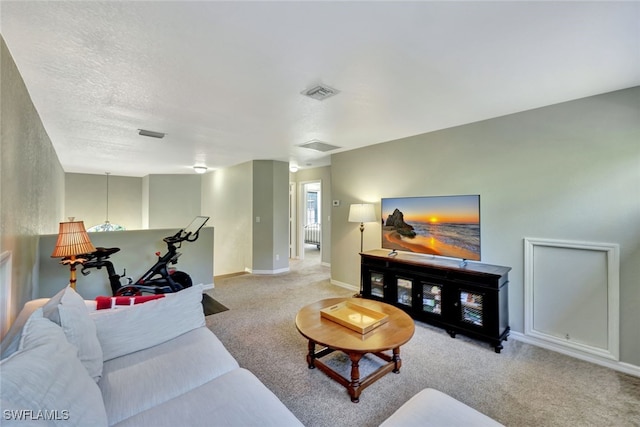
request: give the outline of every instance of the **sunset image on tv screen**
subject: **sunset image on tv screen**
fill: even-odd
[[[385,198],[381,200],[382,216],[382,246],[386,249],[398,250],[478,261],[480,260],[480,195],[464,195],[462,196],[443,196],[396,198]]]

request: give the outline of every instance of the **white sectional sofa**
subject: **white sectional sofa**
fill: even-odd
[[[241,367],[213,333],[206,328],[201,304],[202,288],[195,286],[178,293],[137,305],[97,311],[93,302],[85,301],[69,287],[50,299],[33,300],[26,305],[3,341],[0,365],[0,401],[2,425],[125,426],[301,426],[300,422],[256,376]]]
[[[503,425],[446,394],[434,389],[426,388],[415,395],[379,426],[382,427],[500,427]]]
[[[213,333],[206,328],[201,304],[202,288],[194,287],[142,304],[97,311],[95,301],[85,301],[69,286],[52,298],[35,300],[26,304],[0,345],[0,425],[32,426],[33,425],[146,427],[179,426],[273,427],[302,426],[300,422],[256,376],[242,368]],[[445,427],[492,427],[500,424],[449,396],[431,389],[425,389],[407,402],[383,423],[384,427],[440,426]]]

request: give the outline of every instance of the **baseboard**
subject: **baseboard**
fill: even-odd
[[[351,290],[358,292],[359,292],[359,288],[347,283],[338,281],[333,279],[330,279],[330,283],[334,285],[338,286]]]
[[[321,262],[321,265],[327,267],[331,267],[331,264],[327,262]]]
[[[215,287],[214,283],[213,282],[209,284],[201,284],[204,290],[214,289]]]
[[[640,366],[638,366],[627,363],[599,357],[575,351],[570,348],[566,348],[562,346],[556,345],[537,338],[525,335],[519,332],[511,331],[509,337],[522,342],[540,347],[573,357],[582,360],[602,366],[621,372],[634,376],[640,377]]]
[[[250,273],[255,274],[272,275],[284,273],[291,271],[289,267],[285,267],[287,268],[283,268],[275,270],[254,270]]]
[[[247,271],[241,271],[243,272],[238,272],[220,275],[215,276],[213,277],[214,281],[218,279],[224,279],[249,274],[249,272]]]

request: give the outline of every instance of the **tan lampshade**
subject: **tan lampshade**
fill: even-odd
[[[357,222],[361,223],[370,222],[375,222],[376,218],[375,209],[373,204],[351,204],[349,213],[348,222]]]
[[[87,253],[94,252],[96,249],[91,242],[85,229],[83,221],[73,221],[69,222],[61,222],[59,225],[59,231],[57,241],[51,257],[56,258],[73,256]]]

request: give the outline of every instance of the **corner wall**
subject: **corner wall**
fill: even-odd
[[[64,183],[64,172],[30,96],[3,39],[0,37],[0,203],[0,253],[11,252],[11,284],[1,283],[1,287],[9,289],[9,319],[13,320],[26,301],[33,297],[37,280],[37,269],[38,235],[58,232],[58,222],[63,221],[65,188]],[[1,325],[0,334],[5,331],[6,325]],[[5,311],[4,305],[0,310]]]
[[[214,276],[243,272],[251,269],[252,263],[252,256],[251,252],[253,231],[252,214],[252,163],[248,162],[239,165],[207,173],[202,176],[202,214],[211,217],[206,225],[215,227],[214,242]]]
[[[107,219],[107,175],[65,173],[65,180],[66,195],[65,200],[65,217],[73,217],[84,222],[86,228],[101,224]],[[137,230],[142,228],[143,204],[142,178],[109,175],[108,218],[110,222],[124,227],[128,230]]]
[[[288,271],[289,267],[289,256],[288,229],[289,215],[288,178],[289,180],[288,162],[259,160],[253,162],[253,219],[252,256],[253,260],[252,271],[259,274],[273,274]]]
[[[332,155],[332,198],[341,200],[341,206],[332,210],[332,280],[357,287],[359,279],[359,232],[357,224],[347,222],[349,204],[361,202],[375,203],[379,216],[380,198],[391,197],[466,194],[481,194],[481,240],[482,262],[510,266],[509,302],[511,328],[521,333],[524,329],[524,237],[615,243],[620,244],[620,360],[640,367],[640,334],[636,331],[640,321],[640,285],[640,189],[640,87],[628,89],[412,137]],[[366,224],[364,235],[364,250],[381,247],[380,223]]]

